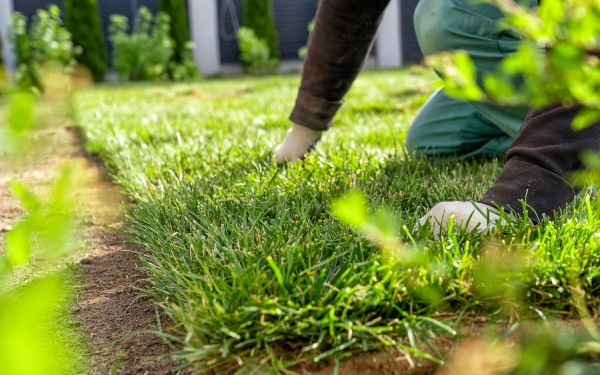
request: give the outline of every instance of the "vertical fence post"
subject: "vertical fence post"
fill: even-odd
[[[376,41],[377,55],[377,66],[382,67],[397,67],[401,66],[403,62],[402,49],[402,40],[400,20],[399,0],[391,0],[384,14]]]
[[[11,16],[13,12],[13,0],[0,0],[0,31],[2,39],[2,53],[6,67],[9,72],[13,72],[15,68],[15,57],[13,51],[12,44],[8,40],[8,29],[10,22]]]
[[[195,44],[195,60],[201,71],[205,75],[214,75],[220,71],[220,56],[219,33],[218,17],[217,0],[188,0],[189,12],[189,20],[192,40]]]

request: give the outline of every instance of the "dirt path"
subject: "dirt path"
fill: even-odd
[[[83,266],[85,281],[85,289],[78,299],[77,313],[83,325],[88,332],[91,344],[95,351],[93,359],[94,374],[109,374],[113,368],[118,367],[120,374],[172,374],[175,364],[156,360],[156,358],[169,352],[169,348],[156,334],[141,333],[148,330],[157,331],[156,312],[151,300],[139,294],[135,287],[144,287],[144,273],[136,265],[136,255],[128,251],[133,247],[125,244],[128,238],[124,235],[102,228],[95,228],[93,237],[96,242],[90,252],[80,262]],[[122,227],[122,223],[112,223],[111,226]]]
[[[7,184],[14,178],[24,181],[37,192],[44,191],[57,175],[61,165],[67,162],[77,165],[78,182],[81,187],[75,198],[81,205],[84,221],[80,240],[86,251],[69,259],[76,264],[84,282],[77,296],[77,304],[74,308],[74,319],[81,323],[93,354],[89,364],[90,374],[109,374],[116,368],[119,374],[172,374],[175,364],[155,359],[169,352],[169,348],[158,335],[140,332],[157,330],[156,313],[153,303],[134,288],[144,286],[144,273],[136,264],[137,256],[129,250],[138,250],[132,245],[127,243],[129,239],[126,235],[105,227],[124,229],[123,216],[127,199],[114,184],[107,180],[99,166],[86,156],[81,147],[81,143],[75,131],[64,124],[42,130],[35,134],[33,151],[16,159],[0,161],[0,230],[2,235],[11,228],[11,224],[23,214],[19,206],[12,196]]]

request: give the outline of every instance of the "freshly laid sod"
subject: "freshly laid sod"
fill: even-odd
[[[436,240],[425,227],[412,234],[417,219],[440,200],[475,200],[493,183],[504,162],[496,159],[434,165],[403,152],[404,135],[412,119],[433,89],[434,75],[426,69],[412,68],[407,70],[366,72],[359,77],[337,118],[316,152],[301,162],[285,168],[276,167],[270,154],[289,126],[287,118],[294,102],[299,77],[217,79],[190,85],[140,85],[104,87],[78,94],[75,105],[76,119],[85,132],[88,150],[100,155],[136,204],[129,223],[137,241],[149,250],[142,256],[152,283],[151,293],[176,324],[168,333],[178,335],[183,345],[177,355],[202,370],[217,369],[221,373],[265,364],[280,368],[307,361],[344,357],[354,352],[391,346],[419,355],[428,341],[437,335],[451,336],[467,315],[480,314],[491,322],[505,322],[508,316],[576,316],[571,291],[579,280],[589,306],[599,306],[600,210],[585,194],[597,194],[590,187],[555,221],[532,226],[526,218],[511,220],[501,229],[487,235],[463,233],[454,230]],[[332,215],[332,202],[354,189],[366,195],[371,210],[387,207],[394,219],[380,219],[385,215],[375,215],[373,225],[392,229],[407,246],[396,248],[399,257],[382,256],[376,245]]]

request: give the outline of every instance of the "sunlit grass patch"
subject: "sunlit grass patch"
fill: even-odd
[[[76,99],[76,116],[86,135],[88,148],[102,157],[137,204],[130,214],[130,225],[137,241],[149,250],[143,257],[152,285],[150,292],[177,325],[182,348],[178,356],[204,369],[234,370],[248,364],[267,363],[276,367],[328,358],[338,359],[358,351],[392,346],[424,357],[423,346],[438,335],[453,335],[465,314],[485,314],[490,321],[502,322],[515,311],[503,298],[504,289],[492,285],[482,289],[478,271],[483,258],[495,252],[514,254],[520,263],[506,269],[495,280],[518,285],[518,291],[532,315],[573,315],[570,279],[580,278],[590,306],[596,304],[599,253],[597,232],[600,225],[595,202],[579,198],[557,221],[532,226],[526,218],[516,219],[488,235],[452,232],[435,240],[425,228],[412,233],[418,218],[439,201],[478,199],[492,184],[504,163],[498,159],[434,165],[403,152],[404,135],[419,106],[433,90],[434,75],[420,68],[398,71],[366,72],[358,79],[331,130],[314,153],[300,163],[284,168],[275,166],[270,153],[286,132],[299,78],[295,76],[261,79],[218,79],[193,85],[105,87],[81,94]],[[393,228],[412,256],[402,261],[391,261],[367,238],[332,215],[332,202],[352,190],[359,190],[367,197],[367,211],[387,207]]]

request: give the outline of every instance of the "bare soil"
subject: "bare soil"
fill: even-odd
[[[92,362],[95,374],[108,374],[114,368],[118,368],[120,374],[173,374],[177,364],[159,359],[171,350],[157,334],[144,332],[158,330],[157,318],[159,314],[149,299],[141,294],[136,288],[146,286],[143,272],[136,264],[137,255],[131,251],[133,246],[127,244],[129,238],[125,235],[103,228],[96,228],[93,232],[96,243],[86,257],[80,261],[85,279],[85,289],[79,297],[75,311],[82,324],[86,329],[91,345],[95,350]],[[122,223],[113,223],[112,226],[123,229]],[[162,326],[170,324],[163,317],[161,321]]]
[[[373,375],[433,375],[438,371],[439,365],[429,360],[409,355],[400,354],[397,350],[389,349],[385,352],[382,352],[358,354],[340,361],[338,372],[341,375],[360,375],[364,374]],[[301,368],[298,372],[303,375],[329,375],[334,373],[335,364],[332,362],[318,369],[313,369],[309,367]],[[447,352],[452,347],[452,340],[446,339],[439,339],[435,341],[436,347],[443,352]],[[430,350],[428,354],[433,354]]]
[[[173,374],[176,364],[159,358],[171,350],[159,335],[145,332],[158,330],[157,318],[158,314],[152,302],[135,288],[145,287],[145,273],[138,267],[136,251],[142,250],[131,245],[129,236],[109,228],[126,229],[123,222],[123,213],[128,202],[126,198],[113,183],[109,181],[100,166],[82,151],[80,139],[74,129],[63,125],[41,130],[35,134],[31,150],[12,159],[3,158],[0,162],[0,229],[2,236],[23,213],[17,201],[13,198],[9,188],[9,180],[14,179],[25,181],[35,192],[42,193],[49,188],[51,181],[57,177],[62,165],[68,162],[77,166],[78,188],[74,198],[80,206],[83,222],[80,241],[84,244],[85,251],[71,258],[81,273],[84,284],[77,296],[77,305],[73,307],[74,319],[80,322],[90,345],[92,354],[89,367],[89,374],[109,374],[116,369],[118,374]],[[162,318],[160,323],[169,326],[169,322]]]

